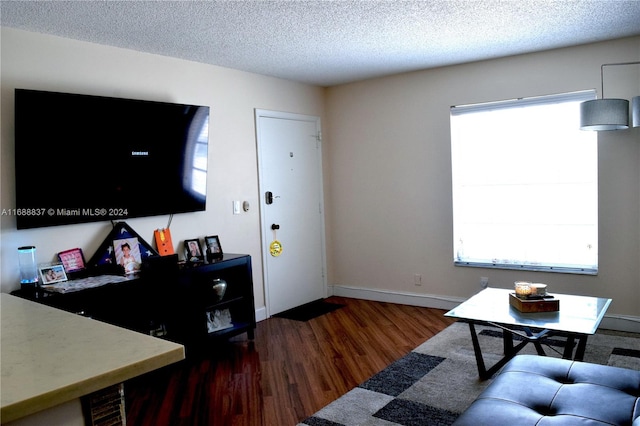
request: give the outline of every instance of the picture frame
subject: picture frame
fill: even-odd
[[[199,263],[204,261],[204,257],[200,243],[199,239],[190,239],[184,241],[184,250],[185,260],[190,263]]]
[[[137,249],[140,254],[140,260],[143,261],[150,257],[158,256],[157,251],[148,243],[143,239],[125,222],[116,222],[111,230],[88,264],[91,267],[115,272],[117,271],[124,273],[123,269],[119,268],[116,257],[116,250],[114,242],[117,241],[130,239],[133,245],[137,239]]]
[[[61,262],[57,264],[49,264],[39,265],[38,268],[41,280],[41,285],[45,286],[60,282],[68,281],[64,266]]]
[[[117,239],[113,240],[113,247],[116,264],[123,268],[125,275],[135,274],[141,271],[142,259],[140,251],[139,242],[137,237],[130,237],[128,238]]]
[[[233,327],[232,319],[231,314],[229,309],[225,309],[221,310],[215,310],[206,312],[207,322],[207,329],[208,333],[211,333],[225,329]]]
[[[58,253],[58,258],[64,267],[66,273],[72,273],[81,271],[86,269],[86,264],[84,256],[82,249],[78,248],[74,248],[72,249],[66,250]]]
[[[205,236],[204,240],[205,242],[207,260],[221,259],[223,256],[223,252],[219,238],[216,234],[215,236]]]

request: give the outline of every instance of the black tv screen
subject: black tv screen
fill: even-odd
[[[15,130],[16,216],[18,229],[110,220],[123,220],[129,218],[201,211],[206,209],[206,183],[207,179],[209,107],[149,101],[20,89],[15,90]]]

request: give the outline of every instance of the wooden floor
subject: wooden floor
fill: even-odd
[[[451,324],[454,320],[444,317],[442,310],[335,297],[330,297],[328,301],[346,305],[337,310],[306,322],[271,317],[258,323],[255,340],[251,343],[244,334],[213,350],[212,354],[185,361],[125,383],[127,422],[129,426],[194,425],[248,425],[280,426],[295,425],[384,368]]]

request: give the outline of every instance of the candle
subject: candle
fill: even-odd
[[[515,284],[515,291],[517,296],[528,296],[530,295],[532,291],[530,282],[520,281],[516,281]]]
[[[542,296],[546,295],[546,291],[547,285],[542,283],[534,283],[532,284],[531,285],[531,293],[539,296]]]

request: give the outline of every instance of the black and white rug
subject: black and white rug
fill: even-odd
[[[484,381],[479,380],[468,324],[458,321],[447,328],[363,383],[303,421],[299,426],[353,426],[358,425],[377,426],[450,425],[490,383],[491,379]],[[640,335],[602,330],[589,338],[583,361],[640,370]],[[502,357],[502,335],[500,330],[492,327],[476,326],[486,365],[491,366]],[[564,342],[562,338],[550,338],[543,342],[545,352],[550,356],[561,358]],[[535,348],[529,344],[520,353],[536,354]]]

